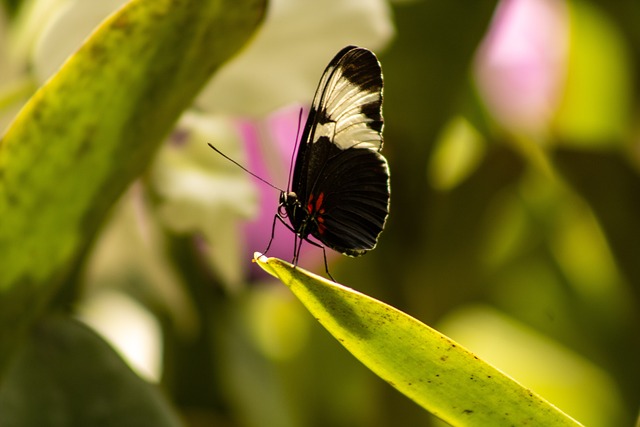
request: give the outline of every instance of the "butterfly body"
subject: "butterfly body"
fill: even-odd
[[[302,240],[316,244],[308,238],[312,236],[322,244],[349,256],[359,256],[374,248],[385,223],[389,210],[389,171],[386,159],[380,153],[383,144],[382,133],[383,124],[382,109],[382,76],[380,64],[373,53],[363,48],[348,46],[340,51],[324,70],[305,125],[296,157],[290,188],[280,195],[280,204],[277,217],[283,222],[287,217],[300,242],[294,250],[294,264],[297,260]]]

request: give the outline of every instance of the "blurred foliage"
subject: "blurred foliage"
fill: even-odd
[[[0,391],[2,414],[1,426],[27,426],[108,425],[131,426],[149,425],[168,427],[181,425],[178,418],[157,388],[140,379],[113,350],[96,333],[80,322],[61,316],[45,316],[33,329],[30,337],[18,352],[15,365],[6,378]],[[108,405],[101,404],[105,396],[110,396]]]
[[[331,272],[339,281],[392,305],[451,336],[585,424],[595,426],[632,425],[640,399],[640,262],[640,124],[640,5],[635,1],[573,0],[566,3],[569,20],[568,54],[559,103],[540,135],[502,124],[473,78],[480,46],[492,20],[496,1],[435,1],[391,2],[397,35],[387,49],[378,52],[385,75],[385,154],[390,163],[392,186],[391,214],[376,250],[361,259],[334,259]],[[98,223],[107,220],[93,248],[58,266],[60,273],[31,288],[20,288],[22,303],[10,306],[22,319],[0,324],[13,358],[0,392],[0,409],[15,402],[14,390],[37,388],[29,377],[21,377],[43,330],[63,340],[57,329],[85,335],[85,330],[50,317],[41,318],[44,304],[52,311],[80,312],[86,301],[99,298],[101,286],[122,291],[155,316],[161,328],[163,350],[160,383],[168,399],[187,425],[263,426],[436,425],[435,419],[359,364],[315,322],[282,286],[265,279],[229,284],[202,253],[202,236],[171,230],[156,221],[157,194],[147,191],[140,206],[132,207],[136,186],[112,209],[115,196],[123,193],[125,184],[138,175],[143,186],[150,180],[144,172],[154,150],[148,148],[132,163],[129,176],[111,176],[118,188],[95,209],[94,226],[80,237],[82,248],[88,248]],[[97,281],[92,274],[105,253],[143,254],[145,262],[117,263]],[[134,222],[141,211],[149,210],[153,220],[143,232],[152,244],[136,247]],[[90,371],[77,348],[66,347],[78,370],[65,366],[63,382]],[[70,388],[48,384],[61,398],[84,387],[82,381]],[[115,408],[114,391],[107,383],[96,386]],[[90,348],[108,359],[114,356],[89,336]],[[21,245],[14,241],[0,241],[2,257]],[[54,256],[61,250],[54,235],[43,242]],[[20,2],[4,1],[9,22]],[[147,390],[145,408],[162,398]],[[0,168],[5,166],[7,146],[0,141]],[[133,125],[169,128],[171,123],[142,122]],[[46,390],[28,403],[48,404]],[[162,104],[153,90],[146,108]],[[69,182],[83,182],[68,165]],[[162,135],[158,134],[143,143],[154,148]],[[202,49],[193,64],[212,54]],[[186,99],[174,112],[173,121],[187,105]],[[179,84],[166,90],[170,94],[184,90]],[[220,234],[235,230],[220,222]],[[124,366],[114,368],[129,382]],[[20,329],[29,337],[19,346]],[[228,247],[217,247],[218,254],[226,254]],[[34,263],[24,265],[42,274]],[[51,291],[39,295],[40,286]]]
[[[3,5],[8,14],[14,14],[17,10],[22,2],[22,0],[3,0]]]
[[[173,124],[216,69],[245,43],[261,18],[263,11],[261,2],[250,2],[232,12],[220,13],[218,3],[175,4],[171,1],[148,3],[133,2],[106,21],[87,43],[30,99],[4,135],[2,141],[2,172],[0,210],[4,225],[0,230],[0,244],[7,249],[0,261],[1,278],[0,322],[18,325],[19,331],[28,325],[57,290],[57,286],[82,260],[85,251],[110,207],[131,182],[146,166],[154,150],[171,129]],[[0,367],[4,366],[19,333],[0,330]],[[209,55],[212,43],[217,43],[216,55]],[[228,41],[224,44],[218,42],[223,34]],[[65,173],[72,168],[78,175]],[[29,304],[33,310],[20,310]],[[43,208],[56,206],[41,214]],[[205,51],[209,61],[203,62]]]

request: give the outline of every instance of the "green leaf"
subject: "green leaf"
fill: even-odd
[[[395,308],[348,288],[312,274],[276,258],[267,258],[256,253],[256,261],[263,269],[281,280],[300,300],[315,318],[346,348],[367,367],[402,393],[433,414],[452,425],[495,426],[510,425],[576,426],[580,424],[534,393],[480,359],[447,337]]]
[[[265,0],[132,0],[103,23],[84,44],[32,98],[23,109],[0,142],[0,312],[0,369],[29,324],[34,320],[86,249],[110,207],[133,179],[144,170],[156,148],[211,75],[245,43],[259,24],[265,12]]]
[[[139,378],[109,346],[91,330],[79,322],[60,316],[46,317],[34,327],[26,343],[15,356],[0,390],[0,425],[29,427],[50,426],[139,426],[144,425],[164,427],[182,425],[158,389]]]

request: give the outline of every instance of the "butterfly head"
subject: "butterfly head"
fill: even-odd
[[[279,198],[279,205],[278,210],[279,214],[282,218],[286,218],[290,212],[294,212],[296,207],[300,205],[297,194],[295,192],[291,191],[288,192],[282,191]]]

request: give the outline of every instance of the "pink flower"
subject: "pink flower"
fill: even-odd
[[[264,122],[247,120],[239,121],[239,126],[246,148],[248,169],[277,187],[286,190],[295,143],[300,138],[308,110],[304,109],[300,118],[301,106],[291,106],[277,111],[266,118]],[[255,251],[264,251],[270,241],[274,217],[278,210],[279,192],[253,177],[254,184],[258,190],[259,207],[257,218],[248,222],[243,227],[246,259],[250,259]],[[294,242],[295,236],[288,228],[276,219],[274,239],[267,255],[289,260],[293,259]],[[323,265],[322,250],[305,242],[301,251],[300,266],[314,270]],[[263,271],[254,265],[249,272],[249,276],[254,278]],[[327,248],[327,257],[332,256],[331,250]],[[301,130],[296,135],[299,124]]]
[[[560,99],[566,72],[568,37],[568,14],[566,5],[563,1],[553,0],[503,0],[499,5],[488,33],[479,50],[476,62],[475,72],[479,90],[488,108],[500,124],[512,132],[537,135],[544,133]]]

